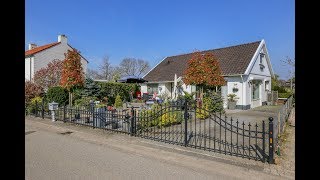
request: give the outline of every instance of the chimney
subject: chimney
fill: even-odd
[[[29,50],[33,49],[37,47],[37,45],[33,43],[30,43],[28,49]]]
[[[59,35],[58,38],[58,42],[65,43],[67,43],[67,36],[63,34],[61,35]]]

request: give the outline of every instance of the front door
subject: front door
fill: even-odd
[[[261,85],[262,81],[260,80],[252,80],[251,91],[251,108],[254,108],[262,105],[261,100]]]

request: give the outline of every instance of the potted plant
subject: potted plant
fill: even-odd
[[[228,94],[227,98],[228,96],[228,109],[234,110],[236,106],[237,99],[239,99],[236,94]]]

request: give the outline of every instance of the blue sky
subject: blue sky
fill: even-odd
[[[65,34],[68,38],[68,43],[80,51],[84,57],[89,60],[89,68],[95,69],[104,56],[109,56],[110,63],[117,66],[122,59],[128,57],[139,58],[149,61],[152,68],[165,57],[179,54],[192,52],[196,50],[206,50],[256,41],[265,39],[274,71],[284,79],[288,79],[288,68],[280,62],[288,56],[295,59],[295,5],[293,0],[270,0],[266,1],[258,0],[228,0],[218,1],[210,0],[206,1],[202,0],[189,1],[185,0],[164,0],[160,1],[142,0],[131,1],[117,0],[99,0],[93,1],[77,0],[26,0],[25,11],[25,50],[30,42],[40,45],[56,42],[58,34]]]

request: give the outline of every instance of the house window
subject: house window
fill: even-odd
[[[268,91],[269,89],[269,81],[265,81],[265,90]]]
[[[263,71],[265,67],[262,62],[263,62],[263,57],[266,55],[264,53],[260,53],[260,60],[259,67],[260,65],[260,70]]]
[[[261,65],[263,61],[263,57],[266,55],[264,53],[260,53],[260,63]]]
[[[155,92],[158,93],[158,84],[148,84],[147,86],[147,90],[148,94],[154,94]]]
[[[255,100],[259,99],[259,91],[260,81],[254,80],[252,82],[252,99]]]

